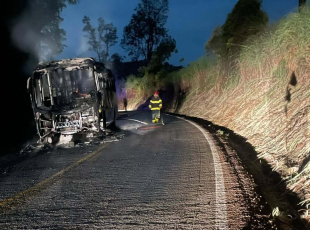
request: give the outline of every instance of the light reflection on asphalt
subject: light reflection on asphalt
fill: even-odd
[[[121,130],[125,130],[139,135],[144,135],[157,129],[158,128],[162,127],[162,125],[160,124],[152,124],[151,121],[151,115],[150,111],[134,111],[136,112],[123,113],[119,113],[119,117],[117,121],[117,125]],[[146,120],[145,115],[145,113],[149,113],[149,116],[150,120]]]

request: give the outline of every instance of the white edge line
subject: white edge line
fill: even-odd
[[[215,182],[216,188],[216,225],[217,229],[228,229],[227,220],[226,195],[222,170],[222,168],[219,160],[219,156],[214,144],[211,140],[210,136],[202,127],[195,123],[186,119],[180,117],[174,116],[175,117],[182,120],[186,121],[190,123],[199,129],[203,134],[208,142],[210,146],[213,158],[214,164],[215,174],[216,184]],[[165,114],[168,115],[170,114]],[[169,115],[172,116],[174,115]]]
[[[135,121],[146,125],[149,124],[138,120],[132,119],[126,119],[124,120],[128,120]]]

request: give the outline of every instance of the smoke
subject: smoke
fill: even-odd
[[[17,19],[16,19],[14,24],[13,25],[11,36],[16,46],[21,50],[27,53],[31,54],[39,60],[43,58],[39,51],[38,46],[38,45],[41,41],[40,40],[41,34],[40,34],[33,28],[32,17],[33,13],[34,15],[34,11],[33,7],[31,7],[24,11],[24,13]]]
[[[85,53],[89,50],[88,40],[89,39],[83,36],[80,39],[80,44],[76,54],[76,56],[79,56]]]
[[[50,28],[46,28],[47,25],[51,25],[51,27],[58,29],[57,24],[60,20],[58,21],[52,16],[57,14],[57,9],[50,9],[47,7],[43,7],[43,2],[35,3],[28,0],[28,6],[21,15],[12,22],[11,28],[11,37],[14,43],[14,45],[24,52],[31,54],[32,58],[39,62],[48,61],[53,59],[53,55],[59,51],[59,45],[52,40],[56,40],[52,36],[53,30],[52,32]],[[64,34],[61,29],[57,31],[60,37]]]
[[[18,23],[13,27],[11,35],[15,45],[17,47],[24,52],[30,54],[30,58],[24,64],[23,69],[25,73],[29,74],[33,71],[33,67],[35,66],[38,61],[43,61],[44,57],[40,54],[38,47],[37,49],[37,44],[40,43],[39,36],[31,27],[31,23],[25,20],[21,19],[20,19]]]
[[[16,46],[23,51],[27,53],[30,53],[34,55],[38,58],[40,57],[40,54],[37,52],[36,45],[39,40],[37,39],[39,36],[33,29],[32,31],[31,23],[27,21],[27,17],[25,14],[16,24],[13,28],[12,33],[12,38]]]

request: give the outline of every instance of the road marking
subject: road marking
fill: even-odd
[[[29,199],[43,190],[47,188],[51,185],[65,173],[76,167],[82,163],[86,161],[99,154],[101,150],[105,148],[106,146],[107,145],[103,145],[98,148],[98,149],[81,159],[64,169],[50,177],[39,183],[25,190],[18,193],[12,197],[7,199],[0,202],[0,213],[6,211],[6,210],[10,210],[15,206],[23,203],[27,200]]]
[[[152,126],[150,127],[141,127],[136,129],[140,130],[139,129],[145,130],[149,129],[153,129],[158,128],[163,126]]]
[[[135,121],[143,124],[148,125],[148,123],[137,120],[133,119],[125,119],[128,120]]]
[[[213,158],[214,166],[215,170],[216,188],[216,225],[217,229],[228,229],[227,220],[226,195],[223,176],[222,169],[219,158],[218,153],[215,146],[211,140],[210,134],[206,132],[202,127],[195,123],[186,119],[180,117],[174,116],[175,117],[182,120],[186,121],[193,125],[201,131],[210,145],[211,151]],[[169,115],[172,116],[174,115]]]

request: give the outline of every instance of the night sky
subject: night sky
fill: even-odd
[[[238,0],[170,0],[169,5],[169,17],[166,26],[171,36],[177,41],[178,54],[173,54],[169,61],[172,65],[180,65],[179,59],[186,58],[182,65],[185,66],[189,63],[198,59],[205,54],[204,45],[210,37],[214,28],[218,25],[222,25]],[[112,22],[117,27],[118,31],[119,42],[110,49],[110,54],[117,53],[127,57],[125,60],[129,62],[130,58],[119,45],[122,37],[123,29],[129,22],[136,6],[141,0],[80,0],[79,4],[73,6],[69,6],[63,11],[61,15],[64,19],[61,25],[67,32],[67,40],[65,43],[67,46],[62,54],[55,59],[92,56],[96,57],[94,53],[88,51],[87,40],[83,36],[85,33],[81,30],[84,26],[82,19],[85,15],[90,17],[93,26],[97,26],[97,19],[102,16],[107,23]],[[269,16],[269,22],[274,22],[291,12],[297,10],[298,0],[263,0],[263,9]]]

